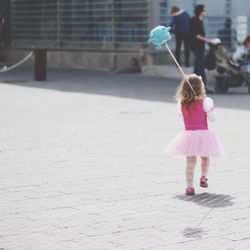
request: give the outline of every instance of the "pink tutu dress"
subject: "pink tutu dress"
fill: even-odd
[[[206,157],[211,156],[222,156],[224,151],[222,146],[219,140],[216,135],[212,132],[208,130],[207,118],[212,121],[216,119],[216,114],[214,111],[213,99],[207,97],[201,100],[198,100],[188,108],[184,105],[181,105],[180,109],[184,120],[185,130],[181,131],[169,144],[166,149],[166,154],[172,156],[176,155],[191,156],[202,156]]]

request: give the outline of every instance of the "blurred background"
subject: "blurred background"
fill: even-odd
[[[49,66],[58,67],[95,69],[120,71],[125,70],[140,70],[141,65],[154,64],[165,64],[169,62],[169,55],[157,52],[147,46],[148,35],[151,29],[160,24],[168,26],[171,21],[170,8],[174,5],[186,10],[191,17],[196,4],[206,4],[207,15],[204,21],[207,37],[219,37],[232,51],[250,32],[250,13],[249,0],[220,0],[214,1],[198,0],[0,0],[0,14],[5,21],[1,30],[1,60],[4,64],[14,62],[35,48],[47,48],[47,62]],[[169,45],[174,48],[174,38]]]

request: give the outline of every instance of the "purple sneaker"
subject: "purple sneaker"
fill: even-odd
[[[186,195],[194,195],[195,193],[195,191],[193,187],[189,187],[187,188],[186,189]]]
[[[201,176],[200,179],[200,187],[207,188],[208,186],[207,180],[208,180],[205,176]]]

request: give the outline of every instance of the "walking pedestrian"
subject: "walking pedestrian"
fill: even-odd
[[[189,62],[190,52],[188,39],[189,25],[190,16],[189,15],[186,11],[176,6],[172,6],[171,10],[172,20],[171,25],[170,25],[175,36],[176,42],[175,55],[178,62],[181,66],[180,57],[182,42],[184,43],[185,64],[186,67],[189,67]]]
[[[221,41],[221,43],[222,43],[231,49],[232,49],[234,44],[236,41],[236,31],[233,29],[232,24],[232,19],[230,18],[226,18],[223,29],[219,30],[218,33],[218,37]]]
[[[205,55],[205,43],[213,43],[212,40],[206,37],[204,28],[203,19],[205,16],[206,11],[205,10],[205,6],[203,5],[197,5],[195,8],[195,16],[191,18],[189,23],[190,41],[190,47],[194,55],[194,73],[202,77],[202,79],[206,86],[207,81],[206,80],[205,67],[204,63]],[[208,93],[212,93],[212,91],[206,88],[206,92]]]
[[[0,46],[3,46],[5,41],[5,33],[4,35],[5,31],[5,21],[4,17],[0,15]]]
[[[200,186],[205,188],[208,187],[207,177],[210,161],[210,156],[223,156],[223,149],[219,140],[215,134],[208,129],[207,118],[212,121],[216,120],[217,116],[214,109],[214,103],[212,99],[206,96],[205,87],[201,77],[194,74],[190,74],[181,83],[176,93],[176,97],[178,104],[178,110],[184,121],[185,129],[178,134],[169,144],[166,149],[166,153],[171,156],[180,155],[186,156],[186,181],[187,185],[186,190],[186,195],[192,195],[196,193],[193,185],[194,171],[197,160],[197,156],[201,158],[201,169]],[[192,87],[189,86],[187,79]]]

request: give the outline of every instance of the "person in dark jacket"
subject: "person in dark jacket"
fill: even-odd
[[[0,15],[0,46],[3,46],[4,44],[5,38],[5,34],[4,34],[5,32],[4,28],[5,28],[4,24],[5,26],[5,21],[4,17]]]
[[[191,49],[194,54],[194,73],[202,77],[203,81],[206,86],[206,78],[204,62],[205,56],[205,43],[213,43],[212,40],[206,37],[203,23],[203,19],[205,15],[205,6],[203,5],[197,5],[195,8],[195,16],[190,19],[189,25],[190,41],[189,39]],[[207,89],[206,91],[207,93],[211,93],[213,92]]]
[[[221,43],[225,44],[227,46],[231,49],[232,49],[235,37],[236,37],[236,33],[232,26],[232,22],[231,18],[226,18],[224,25],[224,28],[218,31],[218,37],[221,41]]]
[[[180,65],[180,54],[182,43],[183,41],[184,43],[185,63],[185,67],[189,67],[189,54],[190,54],[188,41],[189,23],[190,18],[189,14],[185,11],[176,6],[172,6],[171,10],[172,20],[171,24],[172,30],[172,31],[175,35],[176,42],[175,55],[178,62]]]

